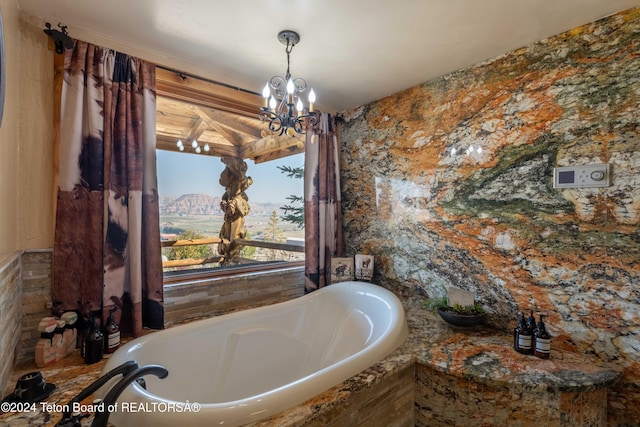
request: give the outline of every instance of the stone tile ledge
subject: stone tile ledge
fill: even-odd
[[[484,327],[458,328],[450,326],[437,316],[413,303],[405,306],[411,333],[407,347],[412,347],[416,362],[441,372],[490,386],[511,387],[518,386],[529,390],[571,392],[591,391],[610,386],[620,379],[622,372],[610,366],[606,366],[598,359],[589,356],[556,349],[552,346],[550,359],[541,359],[531,355],[520,354],[513,349],[511,336]]]

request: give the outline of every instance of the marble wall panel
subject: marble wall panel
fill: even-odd
[[[438,427],[451,426],[480,427],[491,426],[529,427],[542,426],[557,427],[564,426],[568,427],[583,426],[603,427],[607,425],[607,388],[588,391],[566,392],[550,389],[532,388],[522,385],[489,386],[449,375],[417,363],[416,368],[415,410],[416,426]]]
[[[418,86],[344,113],[341,117],[341,166],[346,254],[368,253],[376,256],[374,280],[402,295],[438,297],[454,285],[474,292],[487,311],[490,325],[508,334],[521,310],[545,314],[555,347],[597,355],[602,361],[623,367],[625,376],[609,395],[611,425],[640,425],[640,284],[640,63],[640,9],[629,10]],[[612,184],[605,188],[553,189],[553,167],[608,162],[612,171]]]

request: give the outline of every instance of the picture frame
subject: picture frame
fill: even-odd
[[[355,279],[361,281],[365,281],[370,282],[373,276],[374,262],[374,255],[359,254],[355,254]]]
[[[332,284],[340,282],[350,281],[354,280],[354,258],[352,257],[349,258],[345,257],[335,257],[331,259],[331,266],[330,283]]]

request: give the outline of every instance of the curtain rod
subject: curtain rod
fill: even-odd
[[[65,48],[73,48],[73,39],[69,36],[66,25],[64,26],[60,23],[57,24],[61,31],[53,29],[50,23],[46,22],[44,32],[54,40],[56,51],[58,53],[63,53]],[[193,78],[213,84],[258,96],[263,96],[259,93],[224,83],[177,70],[159,65],[156,65],[156,67],[175,73],[184,80],[187,76]]]
[[[259,93],[217,81],[195,75],[159,65],[156,65],[156,67],[167,71],[176,73],[178,76],[184,80],[187,77],[189,77],[206,82],[217,85],[232,89],[250,94],[259,96],[263,96]]]

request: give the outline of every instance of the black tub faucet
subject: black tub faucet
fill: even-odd
[[[96,413],[93,421],[91,425],[93,427],[107,427],[109,415],[110,415],[109,408],[113,407],[117,399],[120,395],[131,383],[148,374],[152,374],[161,379],[168,377],[168,370],[160,365],[148,365],[146,366],[140,367],[129,372],[117,383],[111,388],[101,403],[104,411]]]
[[[127,361],[108,372],[92,383],[78,394],[78,395],[71,399],[67,405],[64,405],[65,410],[64,410],[62,419],[56,424],[56,427],[71,427],[80,425],[80,419],[89,415],[77,414],[72,414],[72,409],[75,403],[80,402],[88,397],[113,378],[118,375],[125,375],[138,368],[138,365],[136,361]]]

